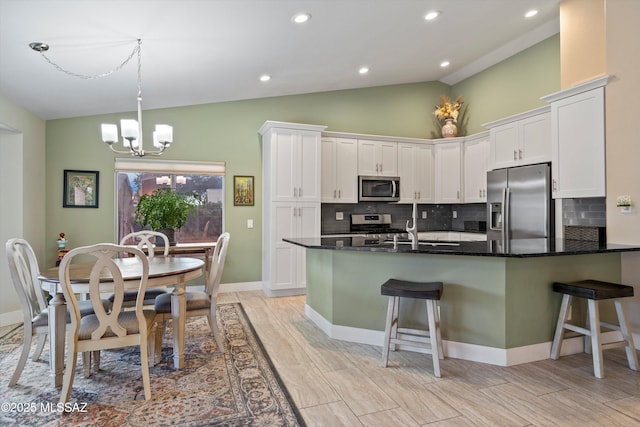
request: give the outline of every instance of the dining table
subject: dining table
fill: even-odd
[[[147,289],[155,287],[174,286],[172,293],[171,303],[174,337],[173,354],[174,368],[179,369],[184,367],[185,361],[184,348],[186,301],[185,287],[187,282],[202,275],[205,263],[202,259],[180,256],[156,257],[148,258],[149,264],[149,272],[147,284]],[[58,266],[40,273],[39,278],[44,289],[49,292],[52,297],[48,307],[50,342],[50,373],[53,385],[57,387],[61,386],[64,372],[65,339],[67,307],[60,283]],[[115,261],[122,273],[125,290],[138,290],[143,266],[137,257],[115,259]],[[94,262],[80,262],[69,265],[70,281],[75,294],[89,294],[89,274]],[[108,286],[112,279],[109,273],[105,271],[104,276],[101,280],[101,292],[112,292],[113,288]]]

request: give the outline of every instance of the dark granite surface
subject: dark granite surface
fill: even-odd
[[[381,241],[373,239],[365,239],[361,237],[317,237],[313,238],[282,239],[286,242],[312,249],[345,250],[372,252],[437,254],[472,256],[513,257],[535,257],[573,255],[620,252],[640,251],[640,246],[608,243],[600,243],[591,241],[556,239],[525,239],[511,240],[507,249],[503,246],[502,242],[493,240],[476,242],[421,241],[417,246],[407,241],[399,241],[396,246],[392,241]]]

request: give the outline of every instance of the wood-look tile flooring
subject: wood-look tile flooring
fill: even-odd
[[[329,339],[326,335],[304,316],[305,297],[267,298],[261,291],[220,294],[219,302],[241,302],[286,387],[309,426],[556,426],[623,426],[640,425],[640,373],[629,370],[623,349],[604,351],[606,379],[594,378],[590,354],[580,354],[564,357],[557,361],[549,360],[509,367],[501,367],[447,358],[441,362],[442,378],[433,377],[430,356],[412,352],[391,352],[389,368],[380,368],[381,348]]]

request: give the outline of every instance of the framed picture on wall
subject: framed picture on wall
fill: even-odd
[[[234,176],[234,206],[254,206],[254,176]]]
[[[63,207],[67,208],[98,208],[99,176],[99,171],[64,170],[63,195]]]

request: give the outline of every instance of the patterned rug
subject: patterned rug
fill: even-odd
[[[34,362],[29,358],[17,385],[11,388],[7,386],[16,364],[22,347],[23,327],[18,328],[0,339],[0,425],[39,426],[226,426],[304,426],[303,420],[288,394],[240,304],[223,304],[218,307],[219,329],[224,336],[225,354],[219,354],[205,317],[189,318],[186,327],[186,367],[175,371],[171,352],[173,332],[169,323],[163,339],[162,361],[150,369],[152,400],[145,402],[141,376],[139,351],[137,347],[114,350],[102,351],[100,371],[85,380],[79,356],[69,407],[73,412],[62,415],[57,406],[61,389],[50,385],[47,344],[39,361]]]

